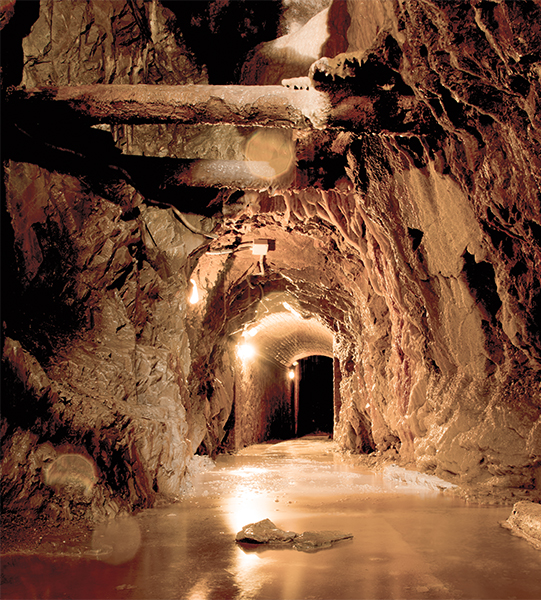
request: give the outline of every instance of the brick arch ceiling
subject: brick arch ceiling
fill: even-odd
[[[271,313],[257,321],[249,331],[253,332],[253,336],[247,336],[247,340],[255,347],[257,352],[263,357],[287,367],[297,360],[314,355],[321,355],[333,358],[333,345],[334,337],[331,330],[315,317],[305,318],[293,314],[287,311]]]

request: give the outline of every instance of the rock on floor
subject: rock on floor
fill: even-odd
[[[525,501],[515,503],[511,514],[507,520],[501,524],[503,527],[511,530],[514,534],[524,538],[537,548],[541,550],[541,504]]]
[[[286,545],[290,545],[299,551],[312,552],[322,549],[331,547],[334,542],[353,538],[352,534],[335,531],[309,531],[298,534],[294,532],[281,530],[274,523],[268,519],[264,520],[244,526],[241,531],[236,534],[236,541],[240,543],[253,544]]]

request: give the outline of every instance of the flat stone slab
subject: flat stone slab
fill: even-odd
[[[263,544],[273,544],[290,543],[297,537],[297,533],[282,530],[277,527],[273,522],[268,519],[264,520],[244,526],[241,531],[236,534],[236,542]]]
[[[329,548],[336,542],[353,538],[353,534],[336,531],[307,531],[297,536],[293,542],[294,548],[300,551],[313,552],[322,549]]]
[[[299,551],[312,552],[331,547],[334,543],[339,541],[353,538],[353,534],[336,531],[309,531],[298,534],[294,532],[279,529],[273,522],[268,519],[264,520],[244,526],[236,535],[236,542],[243,544],[252,544],[276,546],[282,547],[287,546],[293,547]]]
[[[510,530],[516,535],[525,539],[538,549],[541,550],[541,504],[525,501],[516,502],[513,508],[512,513],[506,521],[501,523],[502,527]]]

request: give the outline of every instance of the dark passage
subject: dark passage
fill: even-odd
[[[327,433],[332,434],[333,430],[333,359],[322,356],[312,356],[299,361],[298,409],[298,422],[297,435],[301,436],[313,433]]]

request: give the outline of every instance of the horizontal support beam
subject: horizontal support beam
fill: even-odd
[[[232,160],[206,160],[199,159],[179,162],[179,166],[174,172],[170,173],[165,183],[171,185],[185,185],[191,187],[209,187],[262,190],[278,186],[285,189],[292,187],[296,169],[292,169],[280,177],[275,175],[268,163],[263,162]]]
[[[330,105],[325,94],[312,90],[292,90],[282,86],[187,85],[118,85],[96,84],[94,85],[49,87],[17,90],[12,93],[10,99],[33,104],[63,106],[97,123],[123,123],[162,122],[196,124],[230,124],[245,126],[282,127],[303,129],[324,128]]]
[[[279,127],[299,129],[345,128],[362,132],[385,133],[420,133],[430,120],[428,109],[414,97],[385,92],[376,97],[369,96],[347,97],[333,106],[327,94],[313,89],[295,90],[281,86],[201,85],[187,85],[179,86],[139,84],[135,85],[120,85],[94,84],[96,85],[51,87],[13,90],[8,98],[8,106],[32,110],[65,109],[82,116],[95,123],[148,123],[231,124],[239,126]]]

